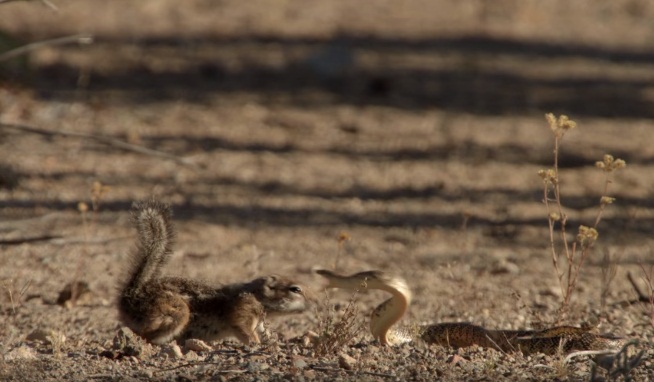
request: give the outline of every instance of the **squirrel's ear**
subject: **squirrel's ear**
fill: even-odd
[[[262,292],[263,296],[271,297],[275,294],[276,284],[276,277],[274,276],[266,276],[259,279],[260,284],[262,287],[261,294]]]
[[[274,275],[269,275],[264,278],[264,285],[266,289],[275,289],[278,283],[278,276]]]

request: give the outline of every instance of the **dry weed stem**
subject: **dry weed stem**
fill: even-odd
[[[606,207],[614,202],[615,198],[608,196],[608,187],[611,182],[610,175],[616,170],[626,167],[626,162],[609,154],[604,155],[602,161],[595,162],[595,166],[605,173],[603,195],[600,200],[598,212],[593,226],[580,225],[575,240],[571,242],[568,240],[566,230],[567,216],[564,212],[560,188],[559,171],[559,152],[562,139],[567,131],[576,128],[577,124],[564,115],[557,118],[551,113],[547,113],[545,117],[554,135],[553,167],[546,170],[541,170],[537,173],[543,181],[543,202],[547,208],[550,243],[550,249],[552,261],[563,295],[561,311],[565,311],[568,306],[584,261],[589,255],[599,235],[597,228]],[[559,262],[561,255],[566,259],[567,270],[565,272]]]

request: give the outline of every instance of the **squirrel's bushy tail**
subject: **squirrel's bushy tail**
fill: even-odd
[[[158,277],[162,268],[167,262],[171,255],[175,235],[171,221],[171,212],[169,206],[152,198],[145,201],[135,202],[132,207],[132,219],[138,233],[137,250],[132,256],[126,289],[139,290],[145,283]]]

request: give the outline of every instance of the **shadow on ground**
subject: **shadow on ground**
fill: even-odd
[[[89,50],[109,49],[116,61],[138,50],[143,57],[185,61],[181,68],[154,69],[143,61],[124,60],[125,64],[120,70],[97,72],[90,66],[88,92],[120,92],[128,102],[155,102],[170,99],[184,99],[201,103],[211,93],[251,92],[266,96],[284,94],[286,102],[309,106],[322,103],[362,105],[380,105],[406,109],[440,108],[447,111],[488,115],[541,113],[545,111],[582,116],[633,118],[654,118],[654,99],[647,95],[654,85],[650,79],[624,75],[624,79],[610,78],[598,69],[580,77],[578,67],[609,65],[627,73],[634,65],[654,63],[654,53],[601,48],[581,45],[561,45],[477,36],[453,38],[402,40],[344,35],[331,40],[261,37],[244,37],[231,39],[203,38],[190,39],[168,38],[129,40],[99,38]],[[79,67],[58,63],[36,68],[30,81],[44,97],[63,98],[78,97]],[[498,67],[493,61],[501,58],[503,62],[518,62],[526,71],[538,67],[546,68],[553,62],[562,67],[555,75],[530,75],[519,70]],[[446,57],[456,63],[433,68],[398,65],[398,61],[412,55],[421,55],[435,62]],[[246,52],[247,59],[235,66],[221,52]],[[258,53],[262,57],[273,55],[286,57],[274,64],[256,59]],[[375,57],[375,64],[365,65],[359,58],[364,55]],[[323,92],[325,97],[306,97],[309,92]],[[560,64],[569,61],[578,68],[573,71]]]

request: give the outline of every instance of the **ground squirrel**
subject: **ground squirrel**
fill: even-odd
[[[150,342],[161,345],[172,340],[196,339],[212,341],[234,336],[243,343],[260,343],[258,331],[262,331],[264,317],[301,312],[309,307],[308,299],[302,287],[289,279],[274,275],[263,277],[244,283],[216,286],[189,279],[177,277],[161,277],[161,270],[170,258],[175,235],[172,224],[170,208],[164,204],[153,199],[133,204],[132,217],[138,233],[137,250],[133,253],[125,281],[121,288],[118,305],[121,320],[130,328]]]

